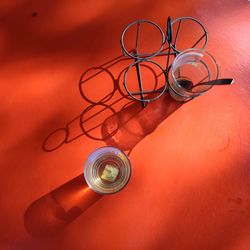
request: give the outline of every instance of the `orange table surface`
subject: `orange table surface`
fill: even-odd
[[[112,0],[100,1],[56,1],[1,0],[0,5],[0,101],[1,132],[0,205],[0,249],[80,249],[108,249],[233,250],[250,250],[250,139],[250,86],[250,2],[235,0],[144,1],[140,0],[116,1]],[[215,87],[202,96],[184,104],[175,102],[166,94],[142,110],[140,104],[123,97],[118,88],[122,83],[120,72],[133,61],[121,60],[107,70],[103,64],[122,55],[119,39],[122,31],[127,24],[138,19],[151,19],[164,29],[168,15],[174,18],[181,16],[192,16],[202,21],[208,30],[209,38],[207,49],[218,61],[221,77],[231,77],[236,80],[232,86]],[[106,145],[119,147],[129,154],[132,165],[131,180],[124,190],[114,195],[102,196],[93,193],[83,181],[83,168],[88,155],[95,149]],[[95,104],[116,87],[112,97],[104,103]],[[109,130],[119,127],[115,136],[109,136]],[[88,81],[82,80],[89,76]]]

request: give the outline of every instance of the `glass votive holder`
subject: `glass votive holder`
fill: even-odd
[[[98,193],[103,194],[112,194],[120,191],[126,186],[129,181],[131,174],[131,165],[129,160],[126,154],[117,148],[111,147],[105,146],[107,147],[102,147],[97,149],[91,153],[86,162],[84,168],[84,177],[87,183],[92,190]]]
[[[199,49],[187,49],[179,54],[174,60],[169,70],[168,75],[169,91],[171,95],[175,100],[185,102],[203,94],[212,88],[212,85],[200,84],[203,82],[214,80],[217,80],[219,72],[217,63],[212,55],[209,53]]]

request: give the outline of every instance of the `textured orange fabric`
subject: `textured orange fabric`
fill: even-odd
[[[0,202],[0,249],[80,249],[117,249],[226,250],[250,250],[249,230],[250,226],[250,143],[249,139],[250,123],[249,119],[250,91],[249,85],[250,67],[250,5],[249,1],[229,0],[152,1],[136,0],[116,1],[112,0],[98,1],[39,0],[35,1],[21,0],[13,1],[1,0],[0,5],[0,120],[1,135]],[[220,77],[234,77],[235,83],[231,86],[215,87],[203,96],[184,104],[175,102],[166,94],[143,110],[140,104],[122,97],[122,72],[133,60],[123,60],[119,39],[122,31],[127,24],[138,19],[150,19],[165,29],[168,14],[173,18],[181,16],[192,16],[202,21],[208,30],[209,38],[207,49],[217,60],[220,67]],[[107,145],[117,146],[129,153],[132,166],[132,177],[125,189],[115,195],[101,196],[93,193],[84,183],[82,174],[85,160],[94,149]],[[144,40],[147,46],[158,45],[155,39]],[[107,68],[115,57],[118,62]],[[135,79],[132,73],[130,81]],[[164,58],[157,58],[160,63]],[[102,100],[98,105],[93,104]]]

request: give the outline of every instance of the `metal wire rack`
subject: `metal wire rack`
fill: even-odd
[[[203,41],[203,45],[201,49],[205,49],[208,41],[208,33],[204,25],[198,20],[192,17],[181,17],[177,18],[172,21],[169,16],[166,23],[165,34],[160,26],[153,22],[149,20],[138,20],[127,25],[127,26],[123,31],[121,35],[120,41],[123,52],[125,56],[130,58],[134,60],[127,68],[124,73],[123,80],[123,84],[125,89],[130,97],[135,100],[141,102],[143,107],[146,107],[147,104],[157,99],[162,96],[164,92],[168,89],[168,77],[169,71],[171,67],[170,62],[170,57],[173,56],[175,57],[182,51],[176,47],[179,36],[181,27],[184,23],[188,21],[192,26],[196,25],[196,29],[200,29],[202,34],[202,35],[198,37],[194,44],[188,48],[194,48]],[[165,78],[164,86],[159,89],[154,89],[145,91],[141,75],[141,65],[146,62],[150,63],[159,68],[162,73],[164,74]],[[139,53],[139,39],[142,25],[146,25],[145,24],[149,25],[153,28],[159,33],[161,38],[159,48],[155,51],[147,53]],[[139,91],[131,91],[128,86],[127,78],[128,72],[134,67],[136,68]],[[125,37],[127,33],[132,27],[136,27],[135,47],[133,50],[126,48]],[[166,63],[165,67],[154,61],[153,62],[153,57],[164,56],[166,57]],[[175,36],[173,38],[173,27],[177,25],[176,30]]]

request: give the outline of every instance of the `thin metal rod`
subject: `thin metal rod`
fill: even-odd
[[[136,65],[136,69],[138,78],[140,93],[141,98],[142,102],[142,106],[143,108],[145,107],[144,98],[143,89],[141,79],[141,74],[139,62],[140,63],[139,61]],[[139,54],[138,44],[140,29],[140,20],[138,20],[138,24],[136,36],[136,48],[135,52],[136,58]]]
[[[206,36],[206,34],[205,32],[201,38],[200,36],[200,39],[190,48],[194,48],[202,39],[202,38]]]
[[[165,72],[167,72],[169,66],[170,56],[171,47],[170,46],[170,42],[169,44],[169,48],[167,56],[167,60]]]
[[[136,68],[139,84],[139,89],[141,93],[140,95],[141,97],[142,103],[142,107],[145,108],[146,106],[144,101],[144,97],[142,84],[141,77],[140,65],[138,64],[141,62],[137,62],[139,63],[136,63]]]
[[[136,50],[135,53],[137,57],[139,53],[138,46],[139,35],[140,29],[140,20],[138,20],[138,24],[136,36]]]
[[[179,21],[177,30],[176,34],[173,45],[174,45],[175,48],[177,38],[179,33],[180,27],[182,20],[181,18],[180,21]]]
[[[171,47],[172,39],[172,28],[171,19],[172,18],[168,17],[167,24],[167,36],[168,46],[169,44],[168,50],[167,61],[165,71],[166,72],[168,71],[170,56]]]

